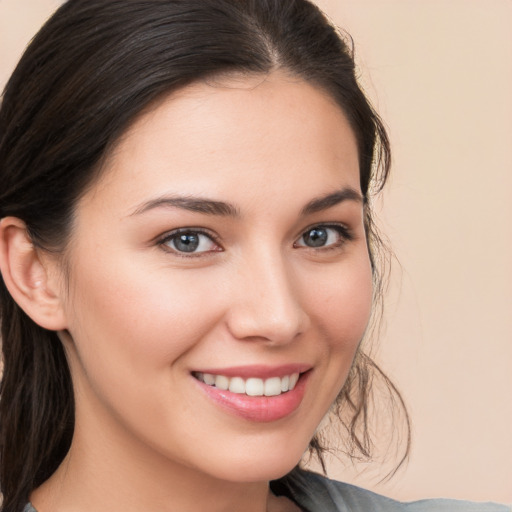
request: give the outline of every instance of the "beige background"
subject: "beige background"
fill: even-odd
[[[357,57],[364,85],[388,125],[394,150],[393,180],[384,197],[381,224],[391,240],[403,270],[395,267],[386,316],[386,329],[380,341],[379,359],[400,387],[408,403],[415,431],[410,463],[389,482],[377,484],[383,472],[377,466],[360,474],[334,461],[329,469],[332,475],[401,499],[441,496],[512,503],[512,141],[512,2],[508,0],[317,0],[338,25],[348,30],[356,40]],[[2,87],[27,41],[59,2],[55,0],[0,0],[0,83]]]

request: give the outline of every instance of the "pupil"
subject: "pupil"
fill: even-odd
[[[323,246],[327,242],[328,236],[326,229],[316,228],[311,230],[304,235],[305,244],[312,247],[318,247]]]
[[[194,252],[199,245],[199,238],[197,235],[188,233],[190,234],[181,234],[176,240],[175,238],[174,244],[177,250],[184,252]]]

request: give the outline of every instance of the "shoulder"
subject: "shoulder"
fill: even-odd
[[[407,503],[399,502],[349,484],[335,481],[314,473],[296,469],[279,481],[272,483],[272,489],[281,494],[286,494],[297,502],[301,507],[309,512],[459,512],[512,512],[508,506],[491,503],[477,503],[464,501],[444,499],[433,499],[416,501]]]

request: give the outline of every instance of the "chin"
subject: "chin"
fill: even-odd
[[[308,441],[299,443],[291,441],[282,440],[278,442],[264,443],[260,445],[237,450],[232,447],[225,449],[230,456],[223,455],[222,460],[203,460],[209,467],[207,472],[216,477],[226,481],[237,482],[257,482],[275,480],[284,476],[296,467],[308,446]]]
[[[228,469],[224,472],[220,473],[217,467],[217,472],[216,477],[220,477],[222,480],[240,483],[259,482],[275,480],[281,478],[291,471],[300,461],[300,456],[299,459],[293,459],[293,461],[273,461],[262,463],[255,460],[250,461],[241,468]]]

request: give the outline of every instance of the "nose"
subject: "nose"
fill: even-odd
[[[227,317],[227,322],[229,330],[234,337],[242,340],[259,340],[278,345],[282,345],[291,342],[307,329],[309,324],[309,318],[301,303],[301,296],[297,281],[290,267],[282,257],[257,258],[242,262],[233,283],[236,288]]]

